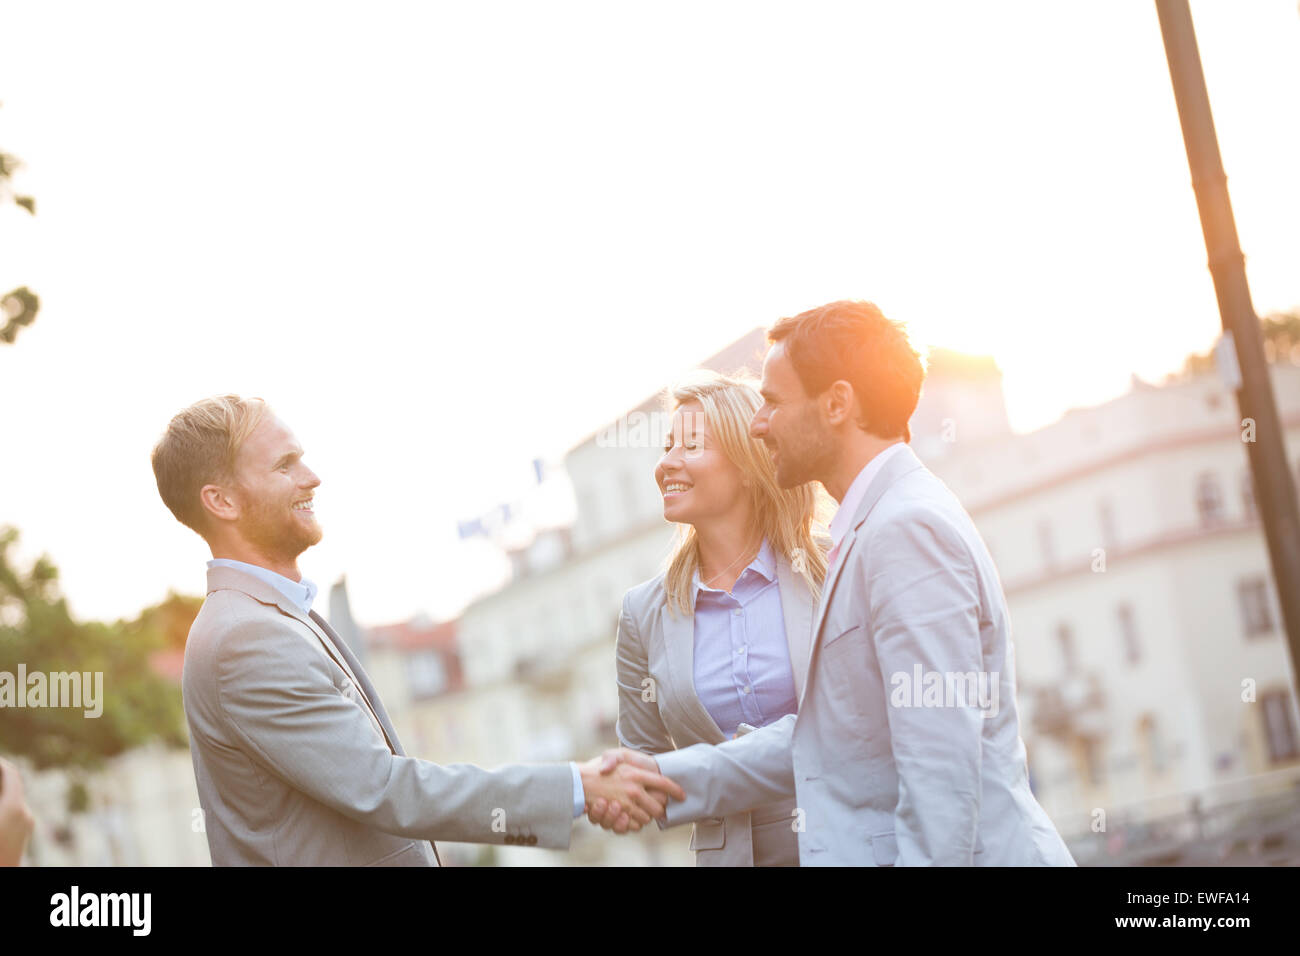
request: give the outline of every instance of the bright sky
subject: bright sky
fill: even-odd
[[[1013,425],[1026,430],[1125,390],[1131,371],[1155,379],[1212,342],[1220,327],[1153,3],[1092,3],[348,3],[80,3],[0,2],[0,147],[26,160],[17,185],[38,198],[38,216],[0,209],[0,292],[25,283],[44,301],[37,323],[0,352],[0,521],[22,529],[24,555],[51,554],[76,614],[101,618],[132,615],[173,588],[201,594],[207,550],[159,502],[147,454],[171,415],[200,396],[229,391],[266,397],[295,431],[323,482],[316,506],[327,537],[300,565],[324,587],[345,572],[362,623],[453,613],[500,576],[503,558],[486,542],[458,542],[455,523],[528,491],[533,457],[551,459],[748,329],[839,297],[869,298],[911,326],[916,341],[994,355],[1003,369]],[[1257,311],[1300,306],[1300,13],[1294,0],[1192,4]]]

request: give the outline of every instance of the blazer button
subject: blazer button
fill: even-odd
[[[511,845],[515,843],[517,838],[512,834],[506,834],[504,841],[507,845]]]
[[[528,845],[535,845],[538,841],[537,835],[530,835],[527,841]]]

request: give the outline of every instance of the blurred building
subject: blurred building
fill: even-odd
[[[27,800],[37,818],[36,828],[26,853],[26,861],[37,866],[209,866],[210,858],[189,748],[170,748],[158,743],[133,749],[108,760],[95,772],[56,768],[38,772],[22,761]],[[180,687],[184,651],[171,649],[157,652],[149,659],[153,671]]]
[[[1221,813],[1217,825],[1226,835],[1274,803],[1292,828],[1300,824],[1300,732],[1288,653],[1255,498],[1235,395],[1209,374],[1156,387],[1134,379],[1129,393],[1097,407],[1075,410],[1032,434],[974,437],[957,411],[952,435],[927,456],[927,463],[954,491],[973,517],[997,564],[1011,611],[1022,724],[1035,792],[1082,862],[1104,859],[1133,850],[1132,834],[1160,819],[1187,816],[1187,833],[1198,832],[1190,817],[1234,805],[1237,817]],[[1273,383],[1295,470],[1300,473],[1300,366],[1273,365]]]
[[[963,501],[995,559],[1011,611],[1021,723],[1033,789],[1081,862],[1212,863],[1300,862],[1300,722],[1285,641],[1234,396],[1211,374],[1153,386],[1135,379],[1127,394],[1027,434],[1013,434],[1008,424],[999,371],[991,359],[935,350],[912,428],[912,447]],[[409,753],[444,763],[500,764],[583,759],[615,744],[614,642],[622,594],[659,572],[674,540],[653,477],[667,415],[657,394],[570,449],[563,464],[577,503],[572,525],[541,529],[527,545],[511,551],[512,580],[450,622],[412,621],[365,629],[353,621],[343,580],[329,592],[330,623],[365,661]],[[41,865],[207,865],[208,854],[189,753],[149,746],[118,757],[81,787],[65,771],[24,772],[39,824],[28,858]],[[439,843],[443,861],[454,864],[553,865],[579,864],[690,865],[689,827],[613,838],[579,820],[570,852]],[[1291,460],[1300,485],[1300,366],[1278,363],[1271,373]],[[764,346],[758,328],[700,365],[757,375]],[[156,659],[155,669],[179,682],[179,656]]]
[[[618,744],[614,729],[618,704],[614,673],[615,638],[623,594],[629,588],[658,574],[672,546],[675,529],[662,518],[662,500],[653,476],[668,418],[662,394],[656,394],[571,449],[563,462],[577,502],[577,517],[571,527],[543,529],[529,545],[511,553],[513,578],[507,586],[470,604],[459,623],[468,699],[477,701],[482,737],[459,757],[488,765],[524,760],[561,760],[591,756]],[[1010,435],[999,373],[993,362],[944,352],[931,357],[931,382],[913,420],[914,442],[927,441],[939,448],[949,421],[960,415],[973,434],[985,438]],[[571,853],[502,847],[496,858],[511,865],[544,864],[693,865],[688,828],[649,831],[617,840],[579,820]],[[701,359],[701,367],[759,377],[765,345],[764,329],[755,329],[716,355]]]
[[[1156,386],[1135,380],[1129,393],[1097,407],[1077,410],[1030,434],[1014,434],[1009,427],[999,371],[992,359],[933,350],[923,395],[912,421],[912,447],[966,505],[998,564],[1013,621],[1022,727],[1035,792],[1082,860],[1110,859],[1132,848],[1141,827],[1156,833],[1155,821],[1186,818],[1180,839],[1212,841],[1205,822],[1215,816],[1218,833],[1242,833],[1242,821],[1271,807],[1288,820],[1300,804],[1300,722],[1234,397],[1212,375]],[[467,718],[488,731],[458,756],[483,763],[565,759],[594,753],[615,743],[614,637],[623,591],[659,572],[673,539],[652,474],[662,433],[662,396],[654,396],[568,452],[564,463],[578,503],[574,525],[540,532],[530,546],[512,553],[513,581],[467,608],[460,623]],[[501,863],[691,864],[687,828],[615,840],[579,825],[572,855],[507,847],[497,855]],[[1276,364],[1273,379],[1291,450],[1300,447],[1300,367]],[[723,371],[760,370],[764,336],[758,329],[700,365]]]

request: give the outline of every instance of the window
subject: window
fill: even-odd
[[[1222,522],[1223,516],[1223,497],[1221,488],[1217,477],[1209,472],[1200,476],[1197,482],[1196,495],[1197,509],[1201,527],[1212,527]]]
[[[1061,622],[1057,627],[1056,635],[1063,668],[1066,673],[1071,673],[1075,670],[1077,662],[1072,630],[1067,623]]]
[[[1251,638],[1272,633],[1273,624],[1267,580],[1261,576],[1239,580],[1237,585],[1238,595],[1244,630],[1247,637]]]
[[[1163,738],[1155,716],[1149,713],[1143,715],[1138,721],[1138,734],[1141,748],[1145,754],[1148,765],[1152,772],[1158,774],[1164,772],[1168,764],[1167,754]]]
[[[1091,738],[1079,738],[1079,756],[1083,765],[1083,774],[1088,783],[1094,787],[1102,785],[1104,780],[1103,762],[1099,742]]]
[[[641,513],[645,511],[644,502],[639,494],[639,475],[632,471],[623,471],[620,476],[620,490],[622,495],[624,512],[623,524],[633,524]]]
[[[1132,606],[1126,603],[1120,605],[1117,610],[1117,614],[1122,645],[1126,661],[1131,665],[1136,665],[1141,660],[1141,648],[1139,642]]]
[[[588,526],[588,532],[591,538],[597,540],[601,539],[605,532],[605,525],[602,502],[594,486],[586,489],[578,496],[580,504],[585,502],[586,506],[585,510]]]
[[[1292,715],[1292,704],[1288,690],[1278,690],[1261,694],[1259,699],[1262,708],[1270,760],[1275,763],[1300,757],[1300,745]]]
[[[1050,524],[1045,518],[1038,522],[1037,528],[1040,550],[1043,562],[1048,568],[1056,566],[1056,555],[1054,541]]]
[[[1098,513],[1103,547],[1109,548],[1114,546],[1117,540],[1114,511],[1113,505],[1110,499],[1101,499],[1098,504]]]
[[[424,699],[436,696],[447,687],[446,675],[441,657],[436,651],[424,651],[408,657],[407,671],[411,694],[418,699]]]

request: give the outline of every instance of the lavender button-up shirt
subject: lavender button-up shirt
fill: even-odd
[[[701,585],[697,570],[693,583],[696,589],[694,620],[694,679],[696,695],[726,738],[733,737],[741,721],[759,728],[797,710],[797,693],[789,652],[774,553],[765,539],[756,558],[741,574],[730,592]]]

